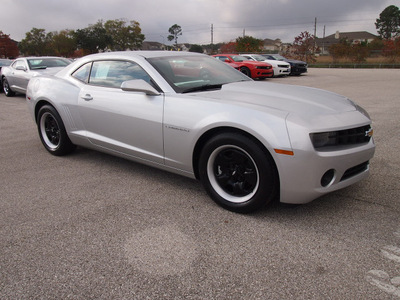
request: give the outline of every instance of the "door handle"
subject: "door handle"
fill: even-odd
[[[83,99],[87,101],[93,100],[93,98],[90,94],[86,94],[86,95],[80,97]]]

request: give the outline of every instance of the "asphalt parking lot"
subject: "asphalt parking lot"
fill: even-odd
[[[301,206],[280,205],[248,215],[235,214],[218,207],[206,194],[199,182],[121,159],[80,148],[68,157],[54,157],[47,153],[40,142],[35,125],[29,114],[23,94],[9,99],[0,93],[0,299],[358,299],[400,299],[400,156],[397,152],[400,148],[400,70],[311,69],[305,76],[270,79],[266,81],[310,86],[330,90],[347,96],[368,110],[373,120],[374,136],[377,147],[369,178],[349,188],[333,193]]]

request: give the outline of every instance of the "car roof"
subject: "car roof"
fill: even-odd
[[[194,52],[172,51],[118,51],[114,52],[110,52],[98,53],[86,56],[86,58],[96,57],[97,58],[102,58],[100,57],[109,58],[116,57],[121,58],[126,57],[124,58],[142,57],[147,58],[162,57],[183,56],[204,55],[199,53]]]

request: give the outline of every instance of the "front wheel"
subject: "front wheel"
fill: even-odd
[[[47,151],[54,155],[59,156],[65,155],[71,152],[75,149],[75,145],[71,142],[67,134],[62,120],[55,108],[49,105],[44,105],[39,111],[37,116],[38,132],[41,140],[43,144]]]
[[[202,151],[199,163],[200,178],[206,190],[212,199],[219,205],[232,211],[244,213],[258,209],[270,202],[275,198],[279,186],[278,177],[275,165],[270,154],[254,141],[243,134],[233,133],[224,133],[211,138],[205,145]]]
[[[7,97],[11,97],[15,95],[15,92],[12,91],[6,78],[4,77],[2,81],[2,87],[4,92]]]
[[[242,73],[251,78],[251,72],[249,68],[245,67],[241,67],[240,70]]]

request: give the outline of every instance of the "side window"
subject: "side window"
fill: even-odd
[[[142,79],[150,83],[150,77],[140,66],[133,62],[125,61],[95,61],[92,68],[90,73],[89,84],[98,86],[113,87],[119,88],[124,81],[132,80],[137,79]]]
[[[73,73],[72,76],[77,79],[81,81],[86,83],[88,82],[91,65],[91,63],[86,63],[86,64],[82,66]]]
[[[24,67],[26,70],[26,65],[24,61],[22,60],[19,60],[15,61],[12,65],[12,67],[15,69],[17,69],[17,67]]]
[[[228,57],[224,56],[218,56],[218,59],[222,61],[223,62],[224,62],[228,59],[229,61]]]

